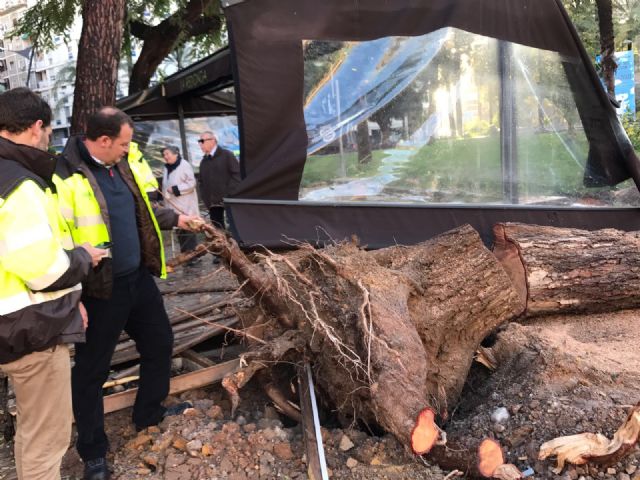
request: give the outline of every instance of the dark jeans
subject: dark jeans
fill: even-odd
[[[133,409],[133,423],[141,428],[156,424],[162,419],[165,409],[161,404],[168,394],[169,388],[173,334],[161,295],[150,273],[143,267],[136,272],[114,279],[113,294],[109,301],[84,296],[83,302],[88,312],[89,323],[86,335],[86,344],[75,344],[75,364],[72,370],[73,409],[78,433],[77,448],[79,454],[84,461],[106,456],[108,448],[108,441],[104,428],[104,415],[102,386],[108,376],[112,356],[122,330],[126,331],[135,342],[140,356],[140,375],[139,388]]]
[[[196,248],[198,242],[197,239],[197,234],[186,230],[178,229],[176,231],[181,253],[192,251]]]
[[[214,207],[210,207],[209,210],[210,219],[213,225],[219,228],[225,229],[224,214],[225,214],[224,207],[220,206],[216,206]]]

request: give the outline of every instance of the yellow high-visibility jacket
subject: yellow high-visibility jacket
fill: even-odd
[[[157,191],[159,187],[158,181],[153,174],[152,170],[148,163],[144,157],[142,152],[139,148],[139,145],[135,142],[130,142],[128,158],[129,165],[131,169],[138,178],[142,180],[142,190],[148,194]]]
[[[68,141],[64,151],[59,159],[54,178],[58,194],[60,209],[70,229],[73,240],[76,245],[88,242],[94,245],[105,242],[111,241],[109,214],[107,204],[97,181],[85,159],[87,153],[80,137],[72,137]],[[142,262],[153,275],[166,278],[165,256],[160,228],[170,229],[177,225],[178,215],[169,209],[153,208],[143,189],[143,181],[125,160],[115,165],[134,198]],[[110,298],[113,284],[112,266],[111,259],[105,258],[90,274],[83,286],[86,295],[97,298]]]
[[[78,305],[81,293],[81,282],[86,276],[91,266],[91,257],[83,248],[74,249],[71,237],[59,210],[52,188],[51,177],[55,163],[55,157],[36,149],[0,138],[0,363],[7,363],[28,354],[61,343],[82,340],[84,336]]]

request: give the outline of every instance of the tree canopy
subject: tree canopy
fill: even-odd
[[[219,46],[225,35],[225,23],[218,0],[127,0],[124,4],[123,17],[122,53],[125,58],[130,59],[133,47],[141,45],[136,61],[131,66],[131,76],[129,92],[133,93],[148,87],[152,76],[164,59],[177,49],[183,48],[186,43],[190,44],[196,58],[211,52],[215,46]],[[46,50],[54,47],[53,38],[62,35],[68,38],[71,28],[83,4],[83,0],[42,0],[26,11],[13,33],[17,35],[28,35],[38,50]]]

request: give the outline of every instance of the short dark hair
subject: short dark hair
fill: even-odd
[[[127,114],[114,107],[102,107],[95,113],[90,116],[87,121],[86,136],[89,140],[96,140],[100,137],[105,135],[111,138],[115,138],[119,136],[122,126],[128,124],[132,129],[134,126],[133,122]]]
[[[51,123],[52,111],[49,105],[37,94],[25,87],[19,87],[0,94],[0,130],[5,130],[13,134],[21,133],[26,130],[32,125],[40,119],[43,123],[43,127],[48,127]]]

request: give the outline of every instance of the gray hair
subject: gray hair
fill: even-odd
[[[169,145],[162,148],[161,153],[162,153],[166,150],[168,150],[177,155],[180,155],[180,150],[177,146],[171,145]]]

